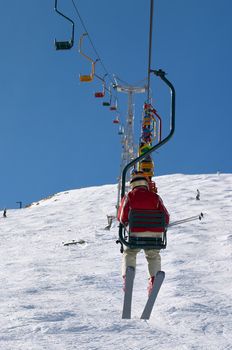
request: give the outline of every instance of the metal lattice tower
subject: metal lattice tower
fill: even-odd
[[[137,150],[134,143],[134,112],[133,95],[139,93],[145,93],[147,88],[146,86],[142,87],[128,86],[117,85],[115,87],[116,91],[122,93],[128,93],[128,105],[126,122],[122,134],[121,143],[122,141],[122,149],[120,169],[120,175],[118,181],[118,197],[117,204],[116,208],[118,209],[120,200],[121,188],[121,173],[123,168],[132,160],[137,157]],[[127,182],[129,179],[130,173],[127,176]]]

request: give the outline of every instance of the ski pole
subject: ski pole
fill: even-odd
[[[188,222],[193,221],[199,219],[197,220],[201,220],[203,217],[203,213],[199,213],[201,214],[197,215],[187,218],[180,220],[178,220],[169,224],[168,227],[168,228],[174,226]]]
[[[124,249],[122,241],[119,239],[117,241],[116,239],[116,244],[120,244],[121,245],[120,250],[121,253],[123,253]],[[127,226],[125,224],[121,223],[121,224],[124,229],[124,234],[126,232],[129,236],[129,233],[127,229]]]
[[[199,219],[200,220],[202,219],[203,215],[203,213],[200,213],[200,215],[198,215],[187,218],[180,220],[178,220],[169,224],[168,227],[173,226],[184,223],[195,220]]]

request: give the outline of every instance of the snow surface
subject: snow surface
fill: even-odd
[[[149,322],[139,320],[146,298],[147,276],[147,267],[143,252],[138,255],[137,271],[135,279],[132,320],[121,320],[123,297],[121,275],[121,255],[115,242],[118,230],[116,221],[110,231],[103,230],[107,223],[106,214],[115,214],[115,206],[117,195],[117,185],[86,188],[59,193],[48,199],[35,203],[28,208],[7,211],[8,218],[0,218],[1,241],[0,274],[1,289],[0,294],[1,317],[0,322],[0,350],[71,350],[75,349],[86,350],[131,350],[149,350],[153,349],[166,350],[214,349],[221,350],[232,349],[232,231],[231,227],[232,181],[232,174],[198,175],[186,175],[178,174],[157,177],[156,181],[161,195],[171,215],[173,221],[204,212],[204,220],[189,223],[170,229],[168,235],[168,247],[162,254],[162,268],[167,274]],[[65,247],[62,242],[83,239],[86,243]],[[201,201],[195,200],[197,189],[201,190]]]

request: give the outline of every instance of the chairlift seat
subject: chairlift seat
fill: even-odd
[[[93,80],[93,76],[91,75],[80,75],[80,77],[79,77],[81,82],[91,82]]]
[[[55,39],[55,46],[56,50],[67,50],[72,48],[73,46],[73,42],[72,40],[68,41],[56,41]]]
[[[102,92],[96,92],[95,95],[96,98],[103,98],[105,94]]]
[[[108,106],[106,107],[110,106],[110,102],[103,102],[102,105],[104,106]]]
[[[167,242],[166,231],[165,214],[164,212],[157,210],[138,209],[134,209],[129,211],[129,230],[127,239],[127,243],[126,245],[133,249],[133,248],[150,249],[156,249],[158,250],[166,248]],[[136,236],[133,236],[133,229],[138,228],[143,228],[145,226],[148,232],[150,227],[155,233],[155,229],[161,229],[160,237],[139,237],[139,232],[136,232]]]
[[[153,169],[154,167],[154,165],[152,161],[149,162],[149,161],[145,162],[141,162],[140,165],[141,169]]]

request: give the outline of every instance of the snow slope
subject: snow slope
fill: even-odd
[[[74,350],[118,350],[129,349],[140,350],[193,350],[197,349],[212,350],[227,350],[232,348],[232,232],[231,228],[232,174],[198,175],[187,175],[177,174],[158,177],[156,182],[173,221],[203,212],[205,216],[203,222],[193,222],[170,229],[168,235],[168,247],[162,254],[162,268],[166,273],[166,277],[150,320],[146,322],[139,319],[146,297],[147,275],[146,261],[142,252],[138,255],[138,261],[134,292],[132,320],[121,320],[122,299],[123,295],[121,288],[122,284],[120,272],[121,257],[119,246],[115,244],[118,230],[116,221],[110,231],[103,230],[107,224],[106,215],[115,213],[115,206],[117,195],[116,185],[108,185],[74,190],[57,194],[50,198],[34,204],[28,208],[8,211],[6,219],[0,217],[1,252],[0,261],[0,305],[1,309],[0,328],[0,350]],[[84,239],[87,243],[66,247],[61,243],[73,239]],[[201,190],[201,201],[195,199],[197,189]]]

